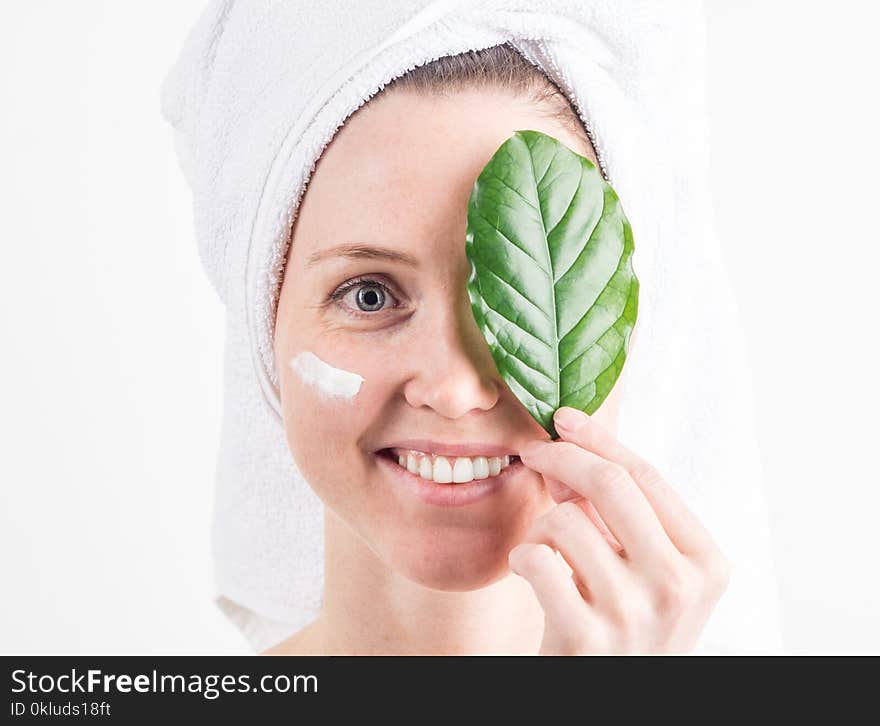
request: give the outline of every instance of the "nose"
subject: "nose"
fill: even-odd
[[[467,307],[462,306],[456,311],[451,310],[435,323],[419,345],[419,369],[407,383],[404,391],[407,402],[414,407],[428,406],[446,418],[456,419],[473,410],[490,410],[497,404],[501,391],[496,367],[487,343],[473,317],[466,297]]]

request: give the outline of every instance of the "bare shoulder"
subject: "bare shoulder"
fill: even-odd
[[[274,646],[260,653],[260,655],[322,655],[320,644],[319,629],[319,620],[316,619],[300,630]]]

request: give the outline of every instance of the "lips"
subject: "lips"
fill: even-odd
[[[517,481],[520,474],[525,468],[521,461],[512,457],[510,465],[501,470],[499,474],[483,479],[476,479],[461,483],[440,483],[424,478],[399,465],[398,461],[390,455],[390,450],[386,449],[376,452],[377,462],[395,484],[393,488],[406,497],[433,507],[459,507],[479,502],[496,494],[500,495],[511,483]]]

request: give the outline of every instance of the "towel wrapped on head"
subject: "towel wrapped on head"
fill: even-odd
[[[590,135],[604,173],[624,203],[637,242],[633,263],[641,283],[637,340],[627,361],[618,432],[621,440],[661,470],[706,525],[733,566],[731,582],[703,632],[697,652],[773,652],[781,650],[776,584],[745,341],[719,244],[710,195],[704,25],[699,1],[664,4],[634,0],[378,0],[354,5],[338,0],[284,2],[213,0],[199,18],[161,89],[162,114],[173,127],[179,160],[192,191],[196,236],[203,265],[226,310],[224,408],[212,534],[217,603],[258,651],[267,648],[312,621],[323,603],[323,504],[304,479],[286,444],[272,345],[277,298],[293,220],[319,156],[348,117],[395,78],[436,58],[509,43],[565,93]]]

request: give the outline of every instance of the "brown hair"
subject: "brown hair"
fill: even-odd
[[[595,151],[589,133],[564,93],[540,68],[529,61],[508,42],[485,49],[468,51],[457,55],[447,56],[417,67],[388,83],[380,93],[396,89],[424,95],[443,95],[451,91],[492,88],[505,89],[524,96],[532,101],[550,117],[556,119],[583,141],[586,149],[590,150],[589,156],[595,160]]]

